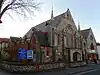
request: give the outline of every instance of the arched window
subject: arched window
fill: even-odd
[[[72,39],[71,36],[72,38],[71,34],[68,34],[68,47],[71,48],[72,46]]]
[[[91,43],[90,48],[92,50],[94,50],[94,46],[93,43]]]

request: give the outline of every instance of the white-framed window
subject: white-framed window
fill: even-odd
[[[3,49],[5,47],[5,43],[3,41],[2,46]]]
[[[6,43],[6,49],[8,47],[8,43]]]

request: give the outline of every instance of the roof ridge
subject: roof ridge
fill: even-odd
[[[51,19],[52,18],[49,19],[38,24],[34,26],[34,27],[44,23],[50,21]],[[55,18],[59,17],[59,16],[63,15],[68,11],[64,12],[58,15],[53,17],[55,21]]]
[[[92,29],[90,28],[86,29],[80,31],[86,31]]]

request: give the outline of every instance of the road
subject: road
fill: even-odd
[[[100,75],[100,65],[95,65],[94,69],[89,70],[82,72],[74,74],[71,75]],[[91,66],[92,66],[92,65],[91,64]]]
[[[100,68],[98,69],[96,69],[92,70],[79,73],[75,74],[72,75],[100,75]]]
[[[99,75],[100,73],[100,65],[93,64],[89,64],[89,65],[83,67],[79,67],[66,69],[53,70],[45,72],[41,72],[33,74],[12,74],[1,71],[0,70],[0,75]]]

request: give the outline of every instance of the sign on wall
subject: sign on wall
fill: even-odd
[[[33,50],[27,50],[27,59],[33,59]]]
[[[18,60],[25,59],[27,58],[27,50],[23,49],[24,48],[19,48],[18,51]]]

